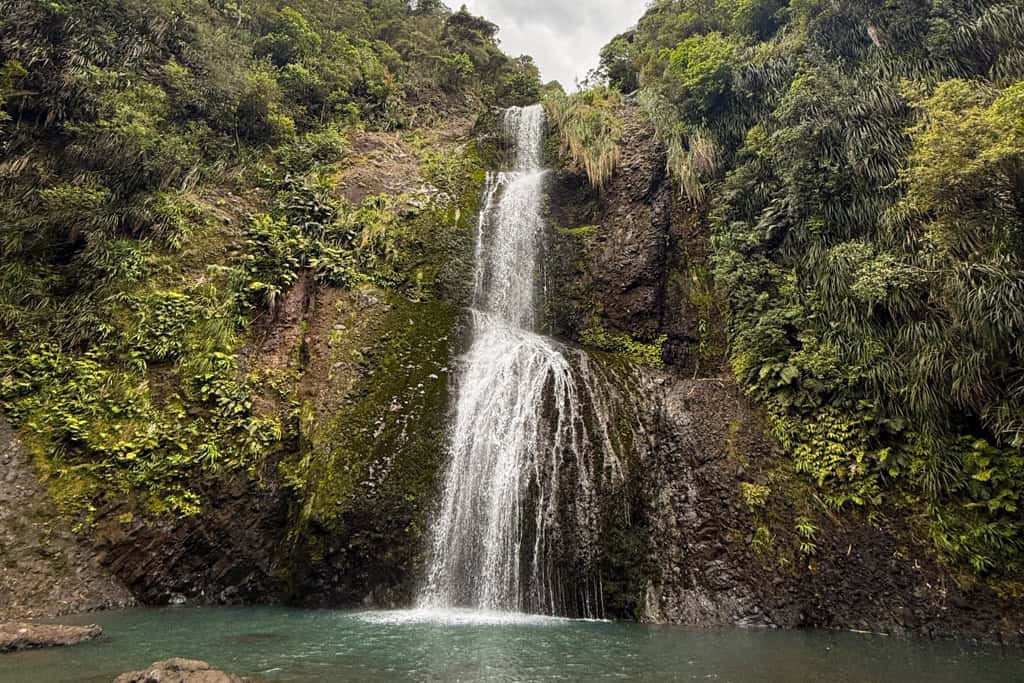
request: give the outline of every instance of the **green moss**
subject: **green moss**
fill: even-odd
[[[333,348],[331,366],[344,357],[359,364],[356,378],[341,375],[320,380],[329,386],[318,391],[319,397],[330,396],[330,405],[304,406],[301,448],[282,462],[279,469],[295,500],[290,516],[291,553],[296,567],[322,558],[325,546],[341,544],[343,557],[331,560],[344,566],[333,569],[372,577],[372,586],[409,586],[418,572],[428,511],[435,497],[437,472],[444,462],[452,333],[459,309],[444,301],[413,302],[378,290],[367,290],[381,301],[374,309],[351,312],[372,320],[356,332],[340,334]],[[331,394],[330,384],[338,384],[339,394]]]
[[[352,520],[371,514],[388,520],[376,526],[381,535],[371,544],[408,562],[417,551],[427,508],[433,499],[435,473],[445,451],[444,422],[446,418],[450,343],[460,307],[468,301],[475,219],[485,178],[480,146],[468,144],[456,155],[434,151],[423,141],[412,141],[420,150],[422,175],[442,193],[433,199],[411,201],[412,197],[374,197],[373,216],[364,210],[364,249],[373,257],[363,263],[369,280],[381,288],[363,288],[363,298],[380,299],[376,305],[356,311],[343,298],[334,314],[342,325],[331,332],[329,367],[358,365],[353,379],[350,373],[311,380],[315,383],[348,382],[326,390],[336,405],[305,408],[300,451],[281,464],[281,472],[298,499],[292,518],[292,539],[314,553],[318,543],[313,527],[345,536],[375,534]]]
[[[663,346],[667,340],[666,336],[659,337],[654,343],[646,343],[638,341],[627,335],[610,333],[601,326],[596,324],[580,332],[581,341],[584,345],[612,353],[622,354],[636,364],[651,367],[663,367]]]
[[[562,235],[578,238],[585,238],[590,237],[597,233],[600,228],[598,225],[584,225],[571,228],[557,228],[557,232]]]
[[[389,310],[355,344],[375,336],[377,343],[360,356],[361,376],[338,404],[320,413],[316,424],[308,426],[306,450],[299,459],[290,459],[281,466],[288,480],[299,490],[304,501],[303,517],[296,521],[301,525],[314,516],[322,523],[333,524],[351,508],[358,496],[376,495],[372,490],[358,491],[361,485],[387,486],[397,485],[400,497],[412,496],[418,505],[430,497],[436,458],[445,450],[440,425],[444,418],[447,401],[449,341],[457,310],[443,302],[416,303],[387,296]],[[354,352],[353,344],[338,344],[335,355]]]

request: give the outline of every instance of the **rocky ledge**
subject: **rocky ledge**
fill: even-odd
[[[174,658],[153,663],[145,670],[123,673],[115,679],[113,683],[255,683],[254,680],[211,668],[207,662],[180,658]]]
[[[0,652],[5,652],[50,647],[74,645],[89,641],[98,638],[103,632],[102,628],[97,625],[76,626],[12,622],[0,623]]]

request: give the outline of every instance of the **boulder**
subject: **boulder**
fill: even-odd
[[[74,645],[94,639],[102,635],[103,631],[101,627],[97,625],[76,626],[47,624],[38,624],[15,622],[0,623],[0,652],[6,652],[49,647]]]
[[[181,658],[172,658],[166,660],[155,662],[145,670],[123,673],[115,679],[113,683],[252,683],[252,679],[243,678],[235,674],[213,669],[207,662]]]

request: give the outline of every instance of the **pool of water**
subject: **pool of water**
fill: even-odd
[[[702,630],[453,610],[375,612],[313,611],[278,608],[167,608],[95,613],[77,620],[102,624],[106,632],[103,640],[75,647],[0,655],[0,681],[21,683],[111,681],[117,673],[143,667],[156,660],[176,656],[203,659],[220,668],[273,681],[581,681],[622,679],[778,683],[820,681],[832,683],[995,682],[1024,681],[1024,652],[962,643],[920,641],[845,633],[724,629]]]

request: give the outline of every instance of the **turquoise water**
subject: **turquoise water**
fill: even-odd
[[[1024,652],[952,642],[916,641],[848,633],[747,630],[702,630],[453,611],[397,612],[306,611],[281,608],[167,608],[89,614],[87,620],[101,624],[107,633],[102,641],[69,648],[0,655],[0,681],[17,683],[111,681],[118,672],[140,668],[156,660],[178,655],[207,660],[217,667],[274,681],[590,681],[598,680],[693,681],[784,683],[819,681],[832,683],[997,682],[1024,681]]]

